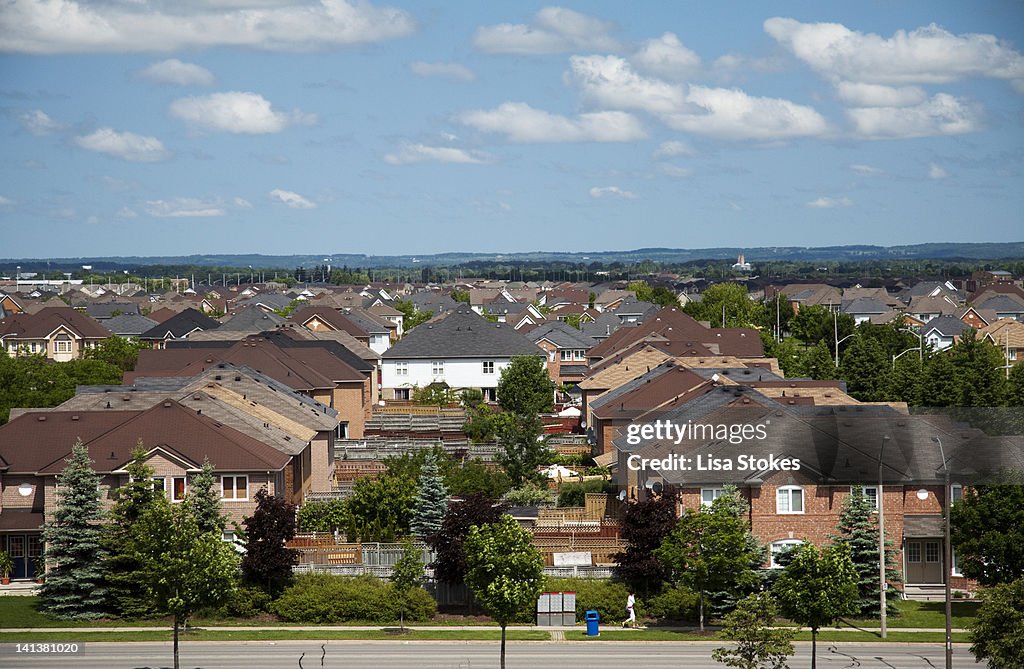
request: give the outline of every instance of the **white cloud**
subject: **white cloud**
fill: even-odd
[[[314,203],[300,195],[294,192],[280,189],[275,189],[269,192],[269,196],[274,200],[284,204],[289,207],[295,209],[311,209],[317,207]]]
[[[492,110],[474,110],[462,113],[456,118],[458,122],[484,132],[504,134],[509,141],[527,143],[556,142],[625,142],[644,138],[646,134],[638,120],[629,113],[617,111],[586,113],[571,118],[535,109],[524,103],[507,102]]]
[[[415,62],[410,65],[410,69],[414,74],[424,77],[434,77],[447,79],[455,81],[469,82],[475,80],[476,76],[474,72],[469,68],[461,64],[440,62],[431,63],[425,62]]]
[[[870,107],[849,109],[846,113],[858,134],[869,138],[904,138],[962,134],[976,131],[982,126],[981,111],[977,106],[947,94],[938,94],[922,104],[910,107]]]
[[[949,176],[947,171],[940,166],[934,163],[929,164],[928,177],[931,179],[939,180],[947,178]]]
[[[82,148],[106,154],[134,162],[155,162],[167,159],[170,155],[159,139],[128,132],[118,132],[110,128],[101,128],[88,135],[76,137],[74,142]]]
[[[621,47],[609,34],[611,23],[568,9],[554,6],[540,9],[531,25],[506,23],[479,27],[473,37],[474,47],[490,53],[529,54],[551,54],[579,50],[602,51],[617,51]]]
[[[693,73],[700,69],[701,63],[700,57],[694,52],[683,45],[674,33],[666,32],[659,38],[653,38],[645,41],[641,47],[630,59],[634,66],[643,71],[674,81],[682,80]]]
[[[823,75],[847,80],[887,84],[922,83],[945,83],[976,76],[1015,80],[1024,79],[1024,57],[1008,44],[988,34],[969,34],[955,35],[934,24],[907,31],[899,30],[890,38],[853,31],[838,23],[802,23],[791,18],[773,17],[764,22],[765,31],[798,58]]]
[[[195,198],[176,198],[172,200],[154,200],[146,202],[146,212],[151,216],[161,218],[212,217],[222,216],[226,213],[221,203],[217,200],[203,200]]]
[[[858,107],[901,107],[919,105],[927,100],[927,94],[922,88],[915,86],[893,87],[877,84],[842,81],[836,84],[837,93],[841,101],[848,105]]]
[[[657,79],[645,78],[634,72],[627,61],[615,56],[572,56],[570,60],[570,70],[566,74],[566,79],[580,88],[585,98],[602,107],[620,109],[639,109],[654,113],[668,113],[679,111],[684,104],[685,95],[681,87]]]
[[[616,186],[608,186],[604,187],[592,187],[589,191],[590,196],[595,199],[609,198],[626,199],[636,199],[637,195],[630,191],[622,189]]]
[[[849,167],[850,170],[866,176],[877,176],[885,173],[882,169],[863,164],[851,164]]]
[[[685,178],[693,175],[693,170],[689,168],[678,166],[671,163],[663,162],[657,165],[659,171],[668,176],[678,178]]]
[[[139,76],[156,82],[184,86],[212,86],[215,82],[215,78],[211,72],[198,65],[183,62],[177,59],[168,59],[153,64],[141,71]]]
[[[158,0],[133,0],[129,2],[87,3],[80,0],[7,0],[0,15],[0,51],[40,54],[78,53],[161,52],[220,46],[239,46],[271,50],[302,51],[379,41],[406,36],[415,31],[415,21],[409,13],[396,8],[375,6],[366,1],[326,0],[311,3],[300,0],[285,0],[275,3],[248,2],[244,3],[204,2],[163,3]]]
[[[470,164],[484,164],[490,161],[489,157],[482,153],[451,147],[438,147],[415,143],[408,143],[402,145],[398,152],[386,154],[384,158],[385,162],[394,165],[400,165],[424,162],[428,161],[449,163]]]
[[[233,201],[236,207],[246,209],[252,208],[253,205],[249,201],[245,199],[240,197],[236,197]]]
[[[31,134],[37,136],[44,136],[58,132],[65,127],[54,120],[42,110],[31,110],[20,115],[19,119],[23,127]]]
[[[4,206],[13,205],[14,201],[4,196],[0,196],[0,206]]]
[[[826,208],[849,207],[853,205],[853,201],[846,197],[835,198],[823,196],[811,201],[807,202],[805,206],[812,208]]]
[[[696,153],[689,144],[678,140],[672,140],[661,143],[652,155],[656,158],[663,157],[688,156],[696,155]]]
[[[824,118],[813,108],[782,99],[751,96],[738,89],[711,88],[692,85],[685,100],[700,111],[671,114],[663,116],[665,123],[677,130],[727,139],[781,140],[801,137],[820,136],[827,132],[828,126]]]
[[[137,217],[138,213],[134,210],[128,207],[122,207],[117,213],[117,217],[125,219],[132,219]]]
[[[744,54],[730,52],[719,57],[712,63],[711,70],[720,77],[729,78],[735,73],[743,71],[764,72],[774,72],[781,71],[784,67],[783,60],[777,56],[761,57],[754,57]]]
[[[273,109],[270,102],[258,94],[247,92],[225,92],[208,95],[181,98],[171,103],[169,110],[171,115],[192,125],[210,130],[228,132],[238,134],[260,134],[277,133],[292,125],[306,125],[317,122],[315,115],[306,114],[298,110],[284,112]]]

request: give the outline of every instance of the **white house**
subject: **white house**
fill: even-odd
[[[544,351],[508,324],[489,322],[466,307],[461,306],[440,319],[420,325],[382,355],[381,368],[382,397],[386,400],[404,400],[412,398],[413,389],[436,383],[444,383],[453,389],[481,389],[488,400],[496,400],[496,390],[501,372],[515,356],[534,355],[543,359],[546,355]]]

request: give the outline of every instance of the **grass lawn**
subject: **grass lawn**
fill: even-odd
[[[140,627],[164,625],[166,621],[162,619],[146,620],[129,620],[111,619],[89,620],[66,620],[55,618],[39,612],[36,608],[38,601],[38,597],[32,596],[5,596],[0,598],[0,630],[8,628],[82,627]]]
[[[602,630],[599,637],[588,637],[584,631],[566,632],[565,639],[571,641],[697,641],[720,642],[722,638],[716,633],[707,633],[655,630],[630,631],[628,630]],[[885,641],[879,638],[878,633],[851,631],[838,631],[836,632],[819,632],[818,642],[837,641],[866,642],[876,641],[881,643],[895,642],[944,643],[944,633],[889,632]],[[970,642],[969,634],[964,633],[953,633],[953,642]],[[811,632],[798,632],[795,639],[801,641],[811,641]]]
[[[890,629],[901,628],[928,628],[945,629],[945,605],[943,601],[916,601],[904,600],[897,602],[898,616],[887,616],[887,625]],[[952,614],[952,628],[968,629],[974,622],[981,602],[976,600],[953,600],[951,604]],[[839,622],[836,627],[861,627],[876,628],[880,625],[877,618],[858,619]]]
[[[411,631],[404,634],[382,630],[363,631],[359,630],[312,630],[308,631],[280,629],[263,631],[195,631],[180,637],[183,642],[204,641],[318,640],[395,640],[500,641],[500,630]],[[130,641],[172,641],[172,631],[111,632],[91,632],[87,633],[63,632],[0,633],[0,642],[6,643],[21,642],[57,642],[66,641],[89,642],[109,641],[113,642]],[[544,631],[509,630],[506,638],[511,641],[550,641],[550,634]]]

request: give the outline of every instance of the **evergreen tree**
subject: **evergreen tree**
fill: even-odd
[[[204,459],[201,471],[192,478],[190,489],[186,498],[186,504],[194,517],[202,533],[216,533],[219,537],[227,520],[227,516],[222,511],[219,491],[217,489],[215,471],[214,467],[209,461]]]
[[[438,468],[436,459],[432,452],[427,454],[420,473],[417,499],[415,503],[415,510],[410,527],[412,534],[418,537],[424,538],[436,534],[440,529],[441,523],[448,506],[448,494]]]
[[[865,494],[862,486],[854,486],[850,494],[843,502],[837,527],[838,533],[831,537],[834,543],[847,545],[858,577],[858,595],[854,604],[858,616],[877,616],[880,602],[878,540],[878,528],[874,502]],[[896,552],[892,547],[892,541],[886,538],[886,578],[889,583],[901,583],[900,572],[895,568]],[[894,598],[888,597],[887,602],[887,615],[895,615],[897,611],[894,605]]]
[[[134,525],[156,498],[158,494],[152,479],[154,470],[145,463],[146,452],[140,439],[132,454],[132,459],[126,468],[129,478],[128,483],[114,491],[114,504],[110,511],[110,522],[105,527],[103,543],[109,553],[104,565],[105,577],[111,609],[116,615],[127,618],[138,618],[150,616],[155,612],[152,601],[144,591],[142,575],[142,559],[133,534]]]
[[[966,330],[956,344],[950,348],[949,354],[955,368],[960,387],[958,405],[968,407],[996,407],[1005,405],[1007,392],[1006,375],[1005,370],[1001,368],[1006,362],[1000,349],[987,340],[978,339],[973,330]]]
[[[924,371],[924,378],[922,384],[922,392],[921,405],[927,407],[950,407],[960,405],[961,391],[961,384],[957,374],[957,370],[950,355],[944,351],[930,359]]]
[[[40,591],[41,607],[47,613],[62,618],[93,618],[101,616],[107,603],[102,569],[105,553],[102,545],[103,529],[100,523],[104,519],[99,496],[100,478],[92,468],[88,450],[78,441],[74,445],[66,467],[58,477],[57,504],[54,514],[43,530],[46,562],[52,566]]]
[[[296,528],[296,517],[294,505],[286,503],[283,498],[269,494],[265,486],[256,493],[257,508],[252,516],[243,520],[246,532],[246,552],[241,563],[242,572],[246,579],[265,588],[268,593],[277,593],[292,576],[292,569],[298,560],[298,551],[287,547],[286,542],[295,536]]]
[[[1018,362],[1010,369],[1008,381],[1007,396],[1007,406],[1014,407],[1024,407],[1024,362]]]
[[[736,485],[726,484],[723,489],[723,494],[718,498],[721,511],[732,515],[746,528],[744,552],[749,558],[748,569],[760,576],[762,572],[762,567],[768,558],[768,548],[760,543],[750,530],[745,520],[750,510],[749,503],[741,494]],[[709,592],[707,597],[710,616],[720,617],[734,610],[740,598],[753,593],[755,589],[765,587],[760,578],[756,581],[752,579],[741,585],[729,583],[726,589]]]
[[[898,401],[905,402],[911,407],[923,406],[925,366],[919,357],[909,354],[897,360],[894,367],[890,372],[886,383],[885,399],[889,401]]]

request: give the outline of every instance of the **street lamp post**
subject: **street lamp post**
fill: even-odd
[[[915,351],[920,351],[919,347],[914,347],[906,350],[892,357],[892,367],[895,371],[895,361],[899,358],[908,353]]]
[[[952,626],[951,603],[951,567],[952,560],[950,519],[951,497],[950,474],[941,439],[936,436],[931,439],[938,444],[943,464],[944,474],[944,530],[945,534],[944,557],[945,605],[945,669],[952,669],[952,645],[951,632]]]
[[[887,587],[886,574],[885,543],[884,508],[883,465],[883,457],[885,444],[890,439],[890,435],[884,435],[880,446],[878,472],[878,492],[879,546],[880,604],[880,634],[882,639],[887,639],[886,592]]]

